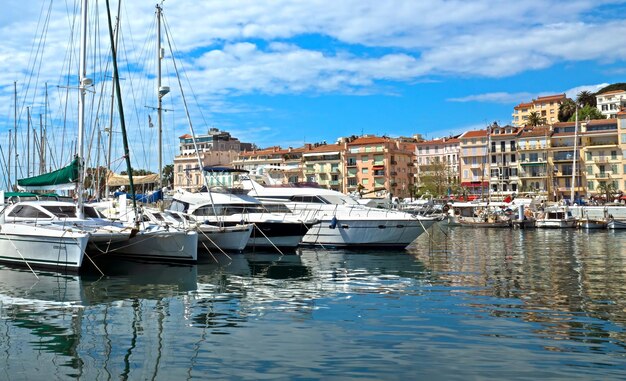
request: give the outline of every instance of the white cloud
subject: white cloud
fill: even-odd
[[[516,93],[498,92],[490,93],[472,95],[464,96],[466,97],[452,98],[448,99],[448,101],[455,102],[476,102],[497,103],[501,103],[505,104],[512,103],[518,103],[527,100],[531,99],[532,94],[525,92]]]
[[[600,83],[602,84],[588,85],[583,85],[572,88],[564,91],[567,97],[572,99],[576,99],[577,95],[582,91],[588,91],[592,93],[594,93],[603,88],[609,85],[608,83]]]

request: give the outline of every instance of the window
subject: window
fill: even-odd
[[[361,171],[362,174],[368,174],[369,172],[369,168],[362,168]]]
[[[363,185],[368,185],[369,183],[369,179],[363,179],[362,182]]]
[[[361,158],[362,163],[363,162],[365,162],[369,161],[369,157],[367,155],[363,155]]]
[[[611,160],[617,160],[617,151],[613,150],[611,152]]]
[[[515,163],[516,161],[516,156],[515,154],[511,154],[510,157],[511,158],[510,161],[511,163]]]

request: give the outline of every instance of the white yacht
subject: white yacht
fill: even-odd
[[[254,225],[247,247],[265,249],[295,249],[309,229],[318,222],[313,218],[303,218],[292,213],[285,206],[278,205],[271,209],[264,206],[258,199],[242,194],[236,194],[220,191],[201,192],[193,193],[179,189],[175,192],[169,210],[175,212],[180,212],[191,215],[195,220],[218,226],[234,226],[244,223],[248,223]]]
[[[438,217],[425,217],[394,210],[373,208],[361,205],[352,198],[339,192],[323,188],[307,187],[264,187],[248,177],[242,177],[241,182],[244,189],[248,191],[248,195],[257,198],[267,206],[277,203],[282,203],[303,220],[312,219],[320,220],[320,223],[313,226],[302,239],[303,245],[345,247],[405,248],[427,229],[437,221]]]

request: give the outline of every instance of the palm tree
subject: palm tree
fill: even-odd
[[[530,112],[530,113],[527,120],[527,125],[534,126],[544,125],[546,121],[538,112],[532,111],[534,112]]]
[[[563,101],[564,102],[560,104],[558,114],[558,119],[560,122],[564,122],[568,121],[575,112],[576,107],[576,103],[571,99],[567,98]]]
[[[613,200],[613,196],[617,193],[617,190],[612,183],[606,182],[601,182],[598,186],[596,190],[597,190],[598,195],[602,195],[605,199],[605,202],[610,202]]]
[[[597,105],[595,94],[592,93],[588,91],[582,91],[577,94],[577,98],[576,99],[577,103],[584,106],[584,105],[588,105],[594,107],[598,106]]]

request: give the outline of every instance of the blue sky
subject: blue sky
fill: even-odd
[[[163,2],[166,23],[174,43],[179,67],[186,73],[183,85],[196,134],[213,127],[230,131],[236,138],[262,146],[300,146],[303,142],[334,141],[341,136],[367,134],[410,136],[417,133],[433,138],[482,127],[491,122],[510,123],[513,106],[538,96],[566,92],[570,97],[585,89],[593,91],[607,84],[626,81],[626,1],[488,1],[342,0],[337,2],[273,0],[205,1],[184,0]],[[41,111],[43,82],[51,87],[50,134],[54,139],[59,162],[68,161],[72,143],[71,121],[64,124],[61,111],[63,74],[76,65],[67,63],[71,20],[66,10],[74,5],[69,1],[11,2],[0,16],[0,140],[7,150],[8,130],[13,128],[13,81],[18,81],[20,130],[25,131],[25,107],[31,105],[37,116]],[[156,169],[156,129],[147,127],[147,114],[156,115],[146,106],[154,104],[154,63],[151,59],[154,30],[154,1],[130,1],[122,4],[122,32],[121,63],[125,108],[131,131],[132,158],[136,167]],[[179,146],[176,137],[189,131],[172,63],[164,63],[164,83],[173,89],[164,100],[169,111],[164,120],[165,162],[170,163]],[[49,8],[51,14],[42,61],[36,60],[33,47]],[[108,77],[102,67],[95,76],[94,100],[106,99]],[[106,44],[104,1],[100,1],[100,32]],[[119,159],[121,143],[116,139],[113,157]],[[35,79],[27,73],[33,65],[38,68]],[[97,130],[94,116],[89,128]]]

